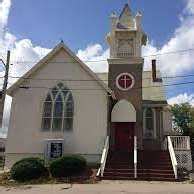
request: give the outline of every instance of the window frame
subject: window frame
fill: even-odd
[[[143,114],[143,138],[145,139],[152,140],[150,139],[155,139],[157,138],[156,129],[156,110],[152,107],[146,107],[145,109],[144,107]],[[152,112],[152,118],[153,122],[152,120],[153,124],[152,122],[153,127],[153,131],[152,136],[148,137],[147,138],[146,134],[148,130],[147,128],[146,130],[147,123],[147,119],[150,118],[146,116],[147,110],[149,110],[149,108]]]
[[[71,131],[73,130],[74,112],[74,99],[71,90],[66,87],[61,83],[59,83],[54,87],[47,93],[45,99],[44,97],[43,105],[41,113],[41,127],[42,131],[48,132],[52,131],[57,132],[67,131]],[[62,101],[59,102],[62,102],[62,114],[60,117],[56,117],[54,114],[56,110],[56,105],[57,99],[59,95],[61,95]],[[47,117],[46,114],[45,109],[46,111],[46,104],[47,102],[51,102],[51,104],[52,104],[50,117]],[[67,114],[66,109],[67,111],[67,105],[71,100],[71,117],[65,117],[65,114]],[[57,129],[57,127],[55,130],[54,125],[55,119],[61,119],[61,127]],[[70,129],[65,129],[64,124],[65,126],[65,118],[66,120],[70,119],[71,125]],[[44,123],[46,119],[50,119],[50,128],[45,128],[45,123]],[[50,95],[51,99],[51,101],[46,101],[49,95]],[[54,94],[53,95],[54,90],[56,90],[58,91]]]

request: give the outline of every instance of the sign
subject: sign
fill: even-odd
[[[63,143],[56,143],[52,142],[50,146],[51,146],[50,149],[50,157],[51,159],[55,159],[61,157],[62,157],[63,151]]]

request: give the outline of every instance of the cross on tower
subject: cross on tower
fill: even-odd
[[[130,88],[133,84],[133,78],[128,74],[122,74],[124,75],[120,75],[118,78],[117,83],[118,84],[120,88],[125,89],[126,89]]]
[[[120,83],[124,88],[128,88],[131,84],[132,80],[131,79],[128,75],[123,75],[123,77],[121,77],[120,82]]]

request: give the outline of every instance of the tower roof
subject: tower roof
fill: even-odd
[[[132,28],[134,27],[134,23],[133,19],[134,19],[132,12],[129,6],[129,4],[125,4],[125,5],[119,17],[119,21],[117,27],[117,28],[122,29]]]
[[[121,17],[132,16],[132,12],[130,8],[128,3],[127,2],[124,6],[124,7],[119,17],[119,19],[123,18]]]

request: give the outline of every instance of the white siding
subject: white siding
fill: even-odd
[[[72,92],[75,105],[73,131],[67,132],[45,132],[41,131],[41,122],[42,108],[45,97],[49,89],[55,86],[59,81],[53,79],[78,80],[94,80],[83,68],[63,51],[62,49],[54,58],[40,69],[32,76],[33,80],[27,80],[25,84],[35,87],[44,87],[40,88],[20,89],[16,90],[13,97],[10,123],[8,133],[8,140],[6,153],[10,154],[21,153],[19,154],[43,153],[44,149],[44,139],[61,138],[65,138],[65,152],[68,153],[93,154],[100,154],[107,131],[107,95],[105,90],[95,81],[62,81]],[[39,78],[48,78],[54,80],[34,80]],[[95,90],[86,90],[88,89],[97,89]],[[82,89],[80,90],[74,90],[76,89]]]

